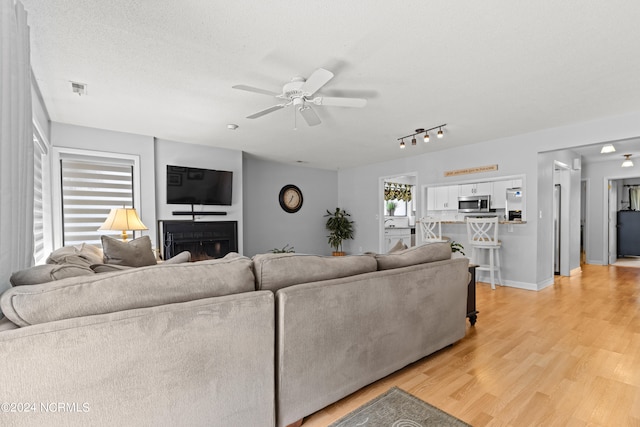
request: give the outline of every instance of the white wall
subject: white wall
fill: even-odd
[[[150,229],[141,233],[150,235],[152,242],[155,242],[156,230],[156,198],[154,152],[153,137],[132,134],[52,122],[51,127],[51,142],[52,146],[134,155],[140,156],[140,174],[141,178],[140,187],[141,207],[136,207],[143,223]]]
[[[226,216],[196,215],[196,221],[238,221],[238,252],[243,254],[243,180],[242,151],[232,150],[165,140],[155,139],[155,174],[156,196],[156,212],[158,220],[191,220],[192,216],[179,216],[173,215],[172,211],[191,211],[191,205],[167,205],[166,200],[166,166],[169,165],[233,171],[232,206],[206,206],[198,205],[193,208],[197,211],[219,211],[226,212]]]
[[[498,171],[469,175],[469,179],[477,180],[508,175],[525,175],[527,224],[512,227],[514,232],[503,234],[503,276],[511,285],[532,289],[539,289],[553,283],[553,266],[550,254],[553,248],[552,223],[553,172],[544,165],[539,165],[538,153],[553,150],[640,136],[640,113],[634,113],[530,133],[426,154],[417,154],[413,157],[342,170],[338,173],[339,204],[353,213],[358,229],[355,240],[349,243],[350,248],[378,251],[379,211],[378,182],[381,177],[418,171],[418,187],[428,184],[451,184],[460,178],[444,178],[444,171],[485,165],[498,164]],[[544,187],[538,191],[539,179],[543,180]],[[445,138],[437,144],[447,144]]]
[[[627,179],[640,177],[640,162],[636,161],[634,167],[626,168],[621,168],[622,156],[620,159],[604,162],[597,162],[584,165],[583,170],[583,178],[589,181],[587,197],[587,221],[586,228],[587,250],[586,258],[588,263],[604,265],[608,264],[608,180]],[[626,198],[628,199],[628,192]]]
[[[286,245],[293,246],[297,253],[330,254],[331,250],[327,242],[325,226],[326,220],[323,216],[327,209],[333,211],[337,205],[337,172],[272,162],[245,153],[243,162],[244,180],[244,254],[248,256],[267,252],[275,248],[281,248]],[[287,213],[280,207],[278,198],[281,188],[289,183],[298,186],[303,194],[303,205],[297,213]]]

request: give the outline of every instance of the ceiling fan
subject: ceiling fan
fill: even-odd
[[[260,111],[248,116],[249,119],[254,119],[286,107],[292,105],[298,110],[309,126],[314,126],[322,123],[315,111],[311,108],[311,104],[318,106],[356,107],[361,108],[367,105],[367,99],[357,98],[314,96],[314,94],[330,81],[335,76],[332,72],[322,68],[319,68],[310,75],[306,80],[302,77],[296,76],[283,86],[282,93],[277,93],[272,91],[245,85],[236,85],[231,88],[253,92],[276,97],[283,100],[283,102]]]

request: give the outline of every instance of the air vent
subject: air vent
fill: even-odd
[[[75,82],[71,81],[71,85],[73,93],[77,93],[79,96],[86,95],[87,93],[87,85],[83,83]]]

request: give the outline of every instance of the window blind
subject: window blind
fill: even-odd
[[[33,228],[34,248],[34,260],[36,265],[44,263],[47,255],[47,244],[45,232],[45,212],[48,207],[45,203],[49,200],[45,193],[47,187],[44,182],[43,177],[46,169],[45,164],[46,153],[43,150],[44,147],[40,144],[36,135],[33,136],[34,150],[34,210],[33,214],[34,220]]]
[[[109,233],[104,231],[98,231],[112,208],[125,207],[133,207],[133,165],[120,161],[109,162],[109,159],[97,160],[67,159],[60,159],[61,173],[63,236],[63,245],[77,245],[83,243],[100,245],[100,236],[104,234],[119,238],[120,232]]]

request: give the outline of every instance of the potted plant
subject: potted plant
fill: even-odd
[[[349,220],[350,214],[338,207],[333,213],[327,210],[325,217],[328,217],[326,224],[326,228],[331,233],[327,236],[329,245],[334,249],[332,255],[337,256],[343,256],[346,254],[342,250],[342,242],[347,239],[353,239],[354,235],[353,221]]]
[[[450,243],[452,254],[452,258],[463,257],[465,256],[464,248],[462,244],[459,243],[452,240]]]
[[[386,206],[388,213],[389,216],[393,216],[397,205],[398,204],[394,201],[387,201]]]

